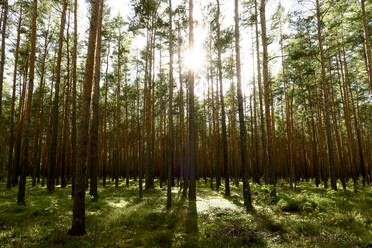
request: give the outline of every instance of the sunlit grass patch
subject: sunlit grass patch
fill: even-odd
[[[225,199],[220,197],[206,199],[200,198],[198,196],[197,202],[197,206],[198,212],[202,212],[207,211],[214,208],[221,208],[225,209],[236,210],[240,209],[239,207]]]

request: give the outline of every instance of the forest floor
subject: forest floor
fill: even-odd
[[[0,182],[0,247],[131,247],[307,247],[372,247],[372,185],[361,187],[356,194],[351,190],[334,192],[323,188],[316,188],[314,183],[301,182],[294,191],[289,188],[287,183],[279,182],[277,188],[277,200],[271,197],[267,188],[255,184],[251,186],[255,211],[253,214],[245,212],[242,204],[241,187],[232,186],[231,197],[224,197],[223,188],[218,192],[207,187],[203,181],[199,181],[197,187],[197,204],[190,204],[175,187],[173,193],[173,206],[171,211],[166,212],[166,187],[145,192],[142,201],[138,197],[138,183],[131,181],[129,188],[122,184],[116,189],[111,181],[105,188],[99,186],[99,202],[91,202],[87,194],[86,217],[87,235],[80,237],[69,236],[67,232],[71,225],[72,213],[71,186],[64,189],[57,187],[55,193],[49,194],[45,188],[40,186],[32,187],[28,181],[26,192],[26,206],[16,205],[17,188],[6,191],[4,182]]]

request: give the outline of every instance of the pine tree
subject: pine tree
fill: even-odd
[[[88,128],[89,124],[91,96],[94,65],[94,56],[96,44],[96,39],[98,19],[99,8],[101,0],[93,0],[92,3],[90,23],[89,36],[86,65],[85,72],[84,87],[83,91],[79,122],[78,147],[79,147],[78,151],[77,162],[75,170],[75,187],[74,198],[73,215],[72,226],[68,233],[71,235],[76,235],[78,236],[86,234],[85,223],[85,192],[87,159],[88,137]]]

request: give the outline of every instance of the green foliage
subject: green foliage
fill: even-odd
[[[172,244],[173,234],[171,231],[154,231],[154,232],[150,234],[150,236],[146,239],[145,243],[145,247],[171,247]]]
[[[312,212],[316,209],[317,205],[316,203],[310,200],[304,199],[297,199],[289,198],[285,199],[283,198],[282,200],[281,198],[277,204],[277,206],[284,212],[289,212],[293,213],[300,212],[304,212],[308,213]]]
[[[204,181],[198,183],[198,201],[193,205],[176,193],[173,193],[173,208],[169,212],[165,210],[166,190],[158,188],[158,180],[156,189],[145,192],[143,200],[139,200],[137,185],[131,181],[130,187],[126,187],[124,181],[117,190],[111,183],[104,188],[99,187],[100,197],[98,202],[86,201],[87,235],[80,237],[70,237],[66,232],[71,225],[72,203],[70,195],[71,187],[64,189],[57,187],[55,193],[49,194],[44,187],[37,186],[33,188],[28,185],[29,196],[25,206],[18,206],[15,201],[17,192],[16,188],[0,193],[0,247],[148,247],[317,247],[367,247],[372,244],[372,212],[370,207],[372,202],[372,190],[371,185],[360,189],[357,194],[350,191],[329,192],[322,188],[315,188],[313,182],[309,183],[301,182],[294,191],[281,181],[277,184],[278,202],[269,202],[270,188],[253,184],[255,213],[246,213],[242,204],[241,189],[232,186],[231,198],[205,187]],[[0,186],[5,188],[5,184],[1,181]],[[193,228],[191,232],[188,225]]]

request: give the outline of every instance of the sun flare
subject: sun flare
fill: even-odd
[[[205,59],[205,52],[203,48],[196,46],[195,46],[191,49],[189,49],[185,51],[184,56],[184,60],[185,66],[189,69],[193,70],[195,72],[200,72],[204,65]]]

